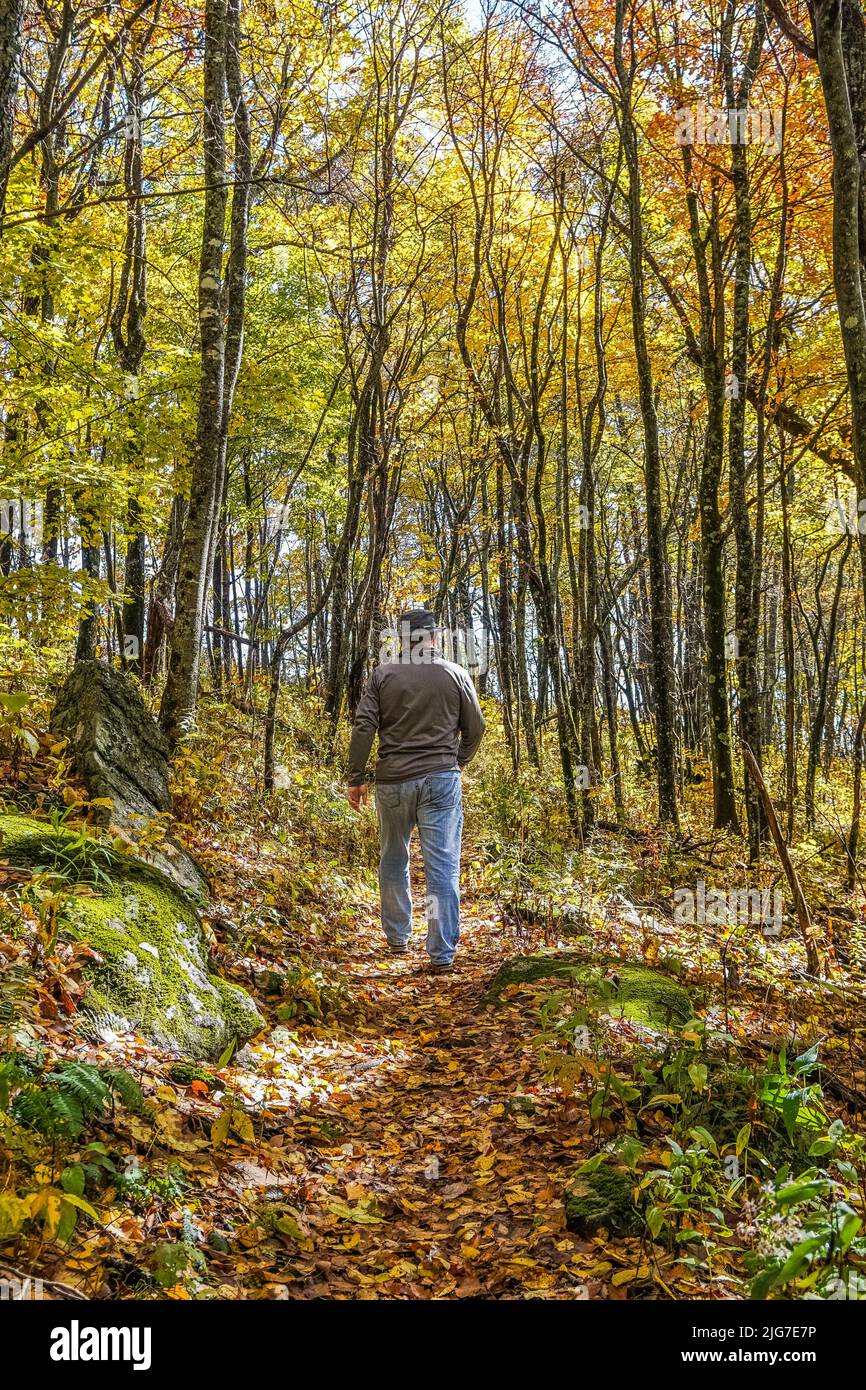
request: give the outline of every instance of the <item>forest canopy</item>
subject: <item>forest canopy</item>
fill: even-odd
[[[832,151],[815,48],[795,26],[754,5],[711,8],[505,6],[467,18],[459,5],[273,6],[195,8],[47,5],[7,7],[21,55],[4,84],[3,362],[5,395],[3,596],[13,649],[115,655],[151,683],[166,665],[166,629],[182,594],[163,716],[176,733],[192,717],[201,644],[215,685],[237,681],[248,693],[276,655],[319,689],[333,718],[355,705],[378,633],[409,599],[428,599],[452,629],[485,632],[512,759],[536,763],[551,719],[575,816],[623,799],[617,724],[625,712],[638,756],[656,756],[648,726],[660,697],[665,717],[658,758],[662,815],[676,819],[676,776],[710,763],[716,825],[735,824],[735,735],[784,748],[789,802],[797,742],[808,739],[807,816],[813,819],[815,763],[851,746],[859,708],[856,451],[833,273]],[[760,813],[746,795],[752,850]],[[825,609],[838,635],[829,661]],[[593,768],[582,799],[575,767]]]

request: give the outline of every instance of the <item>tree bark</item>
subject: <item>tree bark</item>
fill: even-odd
[[[813,0],[812,9],[814,38],[825,101],[833,160],[833,233],[834,281],[851,407],[854,478],[858,501],[866,498],[866,292],[863,287],[866,276],[866,216],[866,182],[863,171],[866,154],[866,26],[858,0]],[[866,535],[857,530],[863,590],[866,598]]]
[[[731,146],[731,169],[735,206],[735,264],[731,364],[735,389],[730,404],[728,451],[729,457],[730,503],[736,549],[735,608],[736,663],[739,689],[739,728],[741,740],[748,746],[757,763],[761,764],[761,707],[758,674],[759,606],[760,589],[755,574],[755,545],[746,492],[746,453],[745,448],[746,392],[742,387],[748,378],[749,354],[749,302],[752,256],[752,223],[749,173],[745,144],[735,140]],[[726,99],[729,109],[743,110],[748,107],[766,31],[762,0],[756,0],[753,35],[739,85],[735,87],[733,45],[736,1],[728,0],[723,25],[723,63]],[[745,777],[745,793],[750,859],[758,859],[764,828],[760,799],[752,781]]]
[[[632,109],[633,68],[627,67],[624,54],[625,15],[629,0],[616,0],[614,56],[621,97],[621,129],[628,180],[632,322],[641,414],[643,423],[647,538],[650,584],[651,640],[656,729],[658,805],[660,820],[678,826],[675,766],[675,738],[673,692],[673,636],[668,600],[667,568],[661,494],[661,457],[651,362],[647,343],[641,183],[636,129]]]
[[[224,114],[226,76],[227,0],[206,0],[203,104],[205,191],[198,295],[201,354],[200,392],[195,446],[193,452],[188,511],[181,550],[175,615],[167,680],[160,711],[161,723],[172,746],[191,728],[195,716],[205,593],[210,571],[211,541],[219,495],[225,367],[225,338],[222,307],[225,222],[227,201]]]
[[[142,122],[144,95],[144,73],[142,45],[135,41],[130,60],[131,73],[126,92],[127,102],[124,162],[124,183],[127,200],[124,256],[119,283],[117,301],[111,317],[111,330],[118,358],[127,377],[126,452],[130,488],[126,519],[127,545],[124,572],[124,597],[121,654],[125,669],[140,676],[143,670],[145,637],[145,576],[146,546],[138,479],[140,472],[138,457],[142,445],[140,408],[137,403],[139,376],[146,346],[144,324],[147,311],[146,258],[146,204],[143,199]]]
[[[20,71],[21,31],[24,6],[24,0],[4,0],[0,7],[0,234],[2,234],[9,169],[13,143],[15,105]]]

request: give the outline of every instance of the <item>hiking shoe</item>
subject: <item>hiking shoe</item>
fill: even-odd
[[[409,954],[409,947],[408,943],[405,944],[395,945],[389,942],[388,947],[389,954],[397,956],[400,956]]]
[[[448,962],[431,962],[428,967],[429,973],[437,975],[453,972],[454,968],[454,961]]]

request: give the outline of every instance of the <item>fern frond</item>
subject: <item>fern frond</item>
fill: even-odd
[[[78,1138],[85,1126],[85,1118],[81,1105],[73,1095],[52,1091],[49,1095],[49,1110],[52,1126],[51,1133],[70,1139]]]
[[[58,1070],[47,1075],[45,1079],[47,1084],[52,1085],[61,1093],[73,1097],[79,1104],[86,1116],[92,1116],[108,1108],[111,1098],[109,1089],[103,1080],[98,1069],[88,1064],[76,1062],[63,1063]]]
[[[84,1114],[81,1106],[73,1095],[67,1094],[33,1085],[22,1091],[15,1099],[12,1109],[13,1117],[22,1124],[39,1132],[50,1138],[60,1137],[70,1139],[77,1138],[84,1128]]]
[[[131,1074],[122,1069],[101,1069],[101,1077],[108,1088],[129,1111],[147,1117],[150,1113],[150,1108],[139,1083]]]
[[[15,1119],[24,1125],[44,1132],[48,1119],[48,1103],[45,1091],[40,1087],[34,1085],[23,1089],[15,1098],[11,1111]]]
[[[31,972],[20,966],[10,966],[0,974],[0,1026],[10,1028],[22,1018],[29,997],[33,989],[33,980]]]

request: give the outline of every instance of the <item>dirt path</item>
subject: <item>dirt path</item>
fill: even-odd
[[[320,1098],[289,1121],[283,1142],[304,1152],[305,1172],[296,1192],[307,1246],[283,1273],[289,1297],[594,1297],[612,1266],[598,1243],[578,1240],[564,1229],[563,1184],[586,1147],[585,1117],[532,1092],[539,1080],[537,1054],[530,1041],[537,1023],[518,1002],[493,1010],[481,1004],[485,985],[503,958],[519,949],[495,918],[470,909],[464,919],[458,970],[444,977],[427,974],[422,932],[408,958],[388,957],[377,926],[370,924],[350,948],[336,946],[330,956],[362,1004],[364,1021],[321,1039],[301,1066],[302,1080]]]

